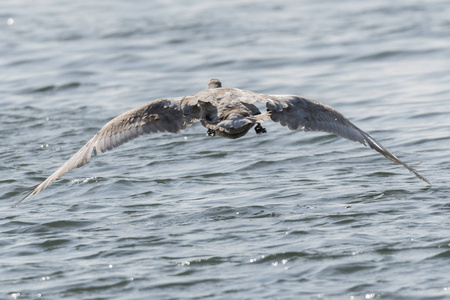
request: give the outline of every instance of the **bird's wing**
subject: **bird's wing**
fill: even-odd
[[[124,113],[111,120],[89,141],[57,170],[43,182],[31,188],[22,200],[16,203],[16,205],[23,201],[32,197],[42,191],[50,185],[56,180],[75,168],[85,165],[91,157],[92,153],[96,154],[110,150],[138,137],[142,135],[164,132],[176,133],[190,125],[197,119],[195,108],[181,105],[181,98],[174,98],[170,99],[159,99],[137,108]]]
[[[272,95],[266,95],[258,100],[266,103],[267,109],[270,114],[271,119],[292,130],[317,131],[332,133],[350,140],[359,142],[372,148],[390,160],[405,167],[419,178],[430,184],[428,180],[420,175],[415,169],[401,161],[393,154],[368,134],[357,127],[344,116],[333,108],[320,102],[295,96],[285,95],[278,96]]]

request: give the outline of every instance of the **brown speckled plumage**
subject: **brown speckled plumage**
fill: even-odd
[[[425,182],[430,183],[410,166],[400,161],[397,157],[366,133],[357,127],[341,114],[329,106],[316,101],[307,99],[292,95],[268,95],[227,87],[222,87],[220,80],[211,78],[207,89],[192,95],[176,98],[159,99],[124,113],[111,120],[85,145],[57,170],[43,182],[33,187],[30,191],[19,203],[36,195],[66,173],[87,163],[91,157],[92,153],[96,154],[110,150],[142,135],[163,132],[176,133],[199,120],[208,130],[208,135],[217,135],[232,139],[242,137],[256,124],[260,124],[269,118],[292,130],[317,131],[329,132],[353,141],[367,145],[395,163],[402,165]],[[267,111],[262,114],[254,104],[256,102],[261,102],[266,104]],[[259,134],[266,131],[260,125],[255,128]]]

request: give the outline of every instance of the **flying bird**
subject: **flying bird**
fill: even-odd
[[[92,153],[97,154],[117,147],[142,135],[164,132],[177,133],[198,120],[207,130],[207,136],[219,136],[231,139],[243,137],[253,126],[257,134],[267,133],[261,125],[265,120],[270,119],[292,130],[319,131],[335,134],[344,138],[367,145],[395,163],[402,165],[419,178],[429,184],[428,180],[420,175],[414,168],[404,163],[367,133],[361,130],[340,113],[329,106],[316,101],[293,95],[269,95],[228,87],[223,87],[219,79],[210,79],[208,88],[195,94],[176,98],[162,98],[126,112],[111,120],[90,140],[77,152],[58,169],[43,182],[31,188],[19,203],[34,196],[45,189],[55,181],[74,168],[83,166],[90,160]],[[255,106],[256,102],[265,103],[267,110],[263,113]]]

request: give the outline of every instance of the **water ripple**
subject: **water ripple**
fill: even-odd
[[[447,299],[450,292],[448,281],[450,192],[448,182],[449,95],[448,5],[441,1],[392,2],[388,1],[357,2],[311,1],[274,3],[259,1],[188,2],[174,1],[117,1],[85,3],[78,1],[31,6],[24,1],[16,1],[0,14],[2,27],[1,41],[0,182],[0,282],[2,299],[70,298],[77,299],[295,299]],[[412,174],[366,147],[325,133],[292,132],[276,123],[264,122],[268,135],[256,136],[253,132],[238,140],[205,137],[205,129],[197,123],[178,134],[150,135],[93,158],[85,167],[73,170],[34,199],[17,208],[10,207],[27,186],[37,184],[53,172],[113,117],[153,99],[193,94],[206,87],[210,77],[219,77],[225,85],[271,94],[296,94],[330,104],[406,162],[423,162],[415,167],[432,182],[431,186],[422,185]]]

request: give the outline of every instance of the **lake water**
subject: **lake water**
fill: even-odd
[[[450,299],[450,5],[445,1],[181,1],[45,1],[6,0],[0,3],[0,299],[439,299]],[[206,130],[199,123],[178,134],[162,134],[143,137],[92,159],[88,164],[67,174],[35,198],[16,208],[12,206],[26,187],[40,183],[91,138],[110,118],[154,99],[187,95],[205,89],[210,78],[220,78],[224,85],[269,94],[296,94],[332,105],[407,163],[423,162],[415,168],[432,183],[431,187],[365,146],[329,134],[295,132],[270,121],[264,124],[269,134],[258,136],[252,132],[238,140],[206,137]]]

